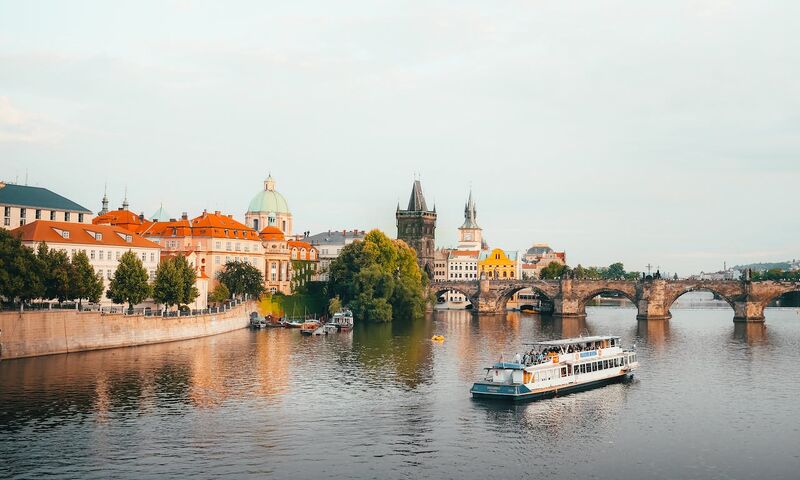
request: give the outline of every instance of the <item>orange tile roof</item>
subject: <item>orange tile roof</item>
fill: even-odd
[[[102,215],[95,217],[92,221],[93,224],[103,224],[121,227],[133,232],[140,233],[153,223],[128,210],[119,209],[117,210],[110,211]]]
[[[218,212],[212,213],[204,212],[203,214],[195,218],[191,221],[192,235],[197,236],[206,236],[220,238],[227,238],[247,240],[259,240],[259,235],[255,230],[247,226],[228,216],[222,215]]]
[[[480,252],[479,251],[465,250],[451,250],[450,252],[450,256],[453,257],[478,257]]]
[[[22,241],[44,242],[56,244],[77,244],[105,246],[121,246],[151,248],[161,248],[158,244],[151,242],[132,232],[121,227],[105,225],[85,224],[70,222],[62,222],[38,220],[12,230],[11,233],[20,237]],[[56,229],[68,232],[68,238],[64,238]],[[89,232],[102,234],[102,238],[99,240]],[[129,236],[131,241],[127,242],[124,237]]]
[[[281,241],[285,240],[285,236],[283,232],[278,228],[274,226],[268,226],[260,231],[259,237],[263,240],[276,241]]]
[[[188,220],[175,220],[177,221],[161,222],[155,222],[142,230],[140,234],[146,237],[175,237],[192,236],[192,229]]]
[[[296,248],[299,250],[305,248],[306,252],[304,257],[299,259],[304,260],[309,260],[310,254],[312,250],[317,252],[314,259],[316,260],[318,257],[318,249],[309,243],[304,241],[295,240],[291,240],[287,243],[290,250]]]

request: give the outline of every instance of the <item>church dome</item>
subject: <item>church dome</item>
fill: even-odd
[[[275,190],[275,183],[273,179],[270,175],[264,183],[264,190],[258,193],[250,202],[247,213],[270,212],[288,214],[290,213],[287,202],[283,196]]]

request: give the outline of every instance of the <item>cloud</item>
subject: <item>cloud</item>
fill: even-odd
[[[0,96],[0,143],[52,143],[61,139],[62,135],[59,129],[50,121],[40,115],[22,110],[13,105],[8,97]]]

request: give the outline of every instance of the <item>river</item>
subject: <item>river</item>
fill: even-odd
[[[589,307],[586,320],[563,320],[517,313],[475,317],[464,311],[435,312],[422,321],[358,326],[353,333],[307,339],[294,330],[239,331],[191,341],[0,362],[0,478],[242,478],[578,478],[797,478],[800,472],[800,316],[797,309],[768,309],[766,324],[733,324],[731,308],[675,309],[669,322],[637,322],[631,308]],[[621,334],[626,345],[636,344],[641,368],[633,381],[540,402],[517,405],[472,400],[467,390],[501,351],[513,354],[524,340],[607,333]],[[443,344],[430,341],[433,333],[446,336]]]

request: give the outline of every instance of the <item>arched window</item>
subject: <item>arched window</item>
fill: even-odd
[[[253,222],[253,228],[257,231],[259,231],[259,219],[254,219]]]

